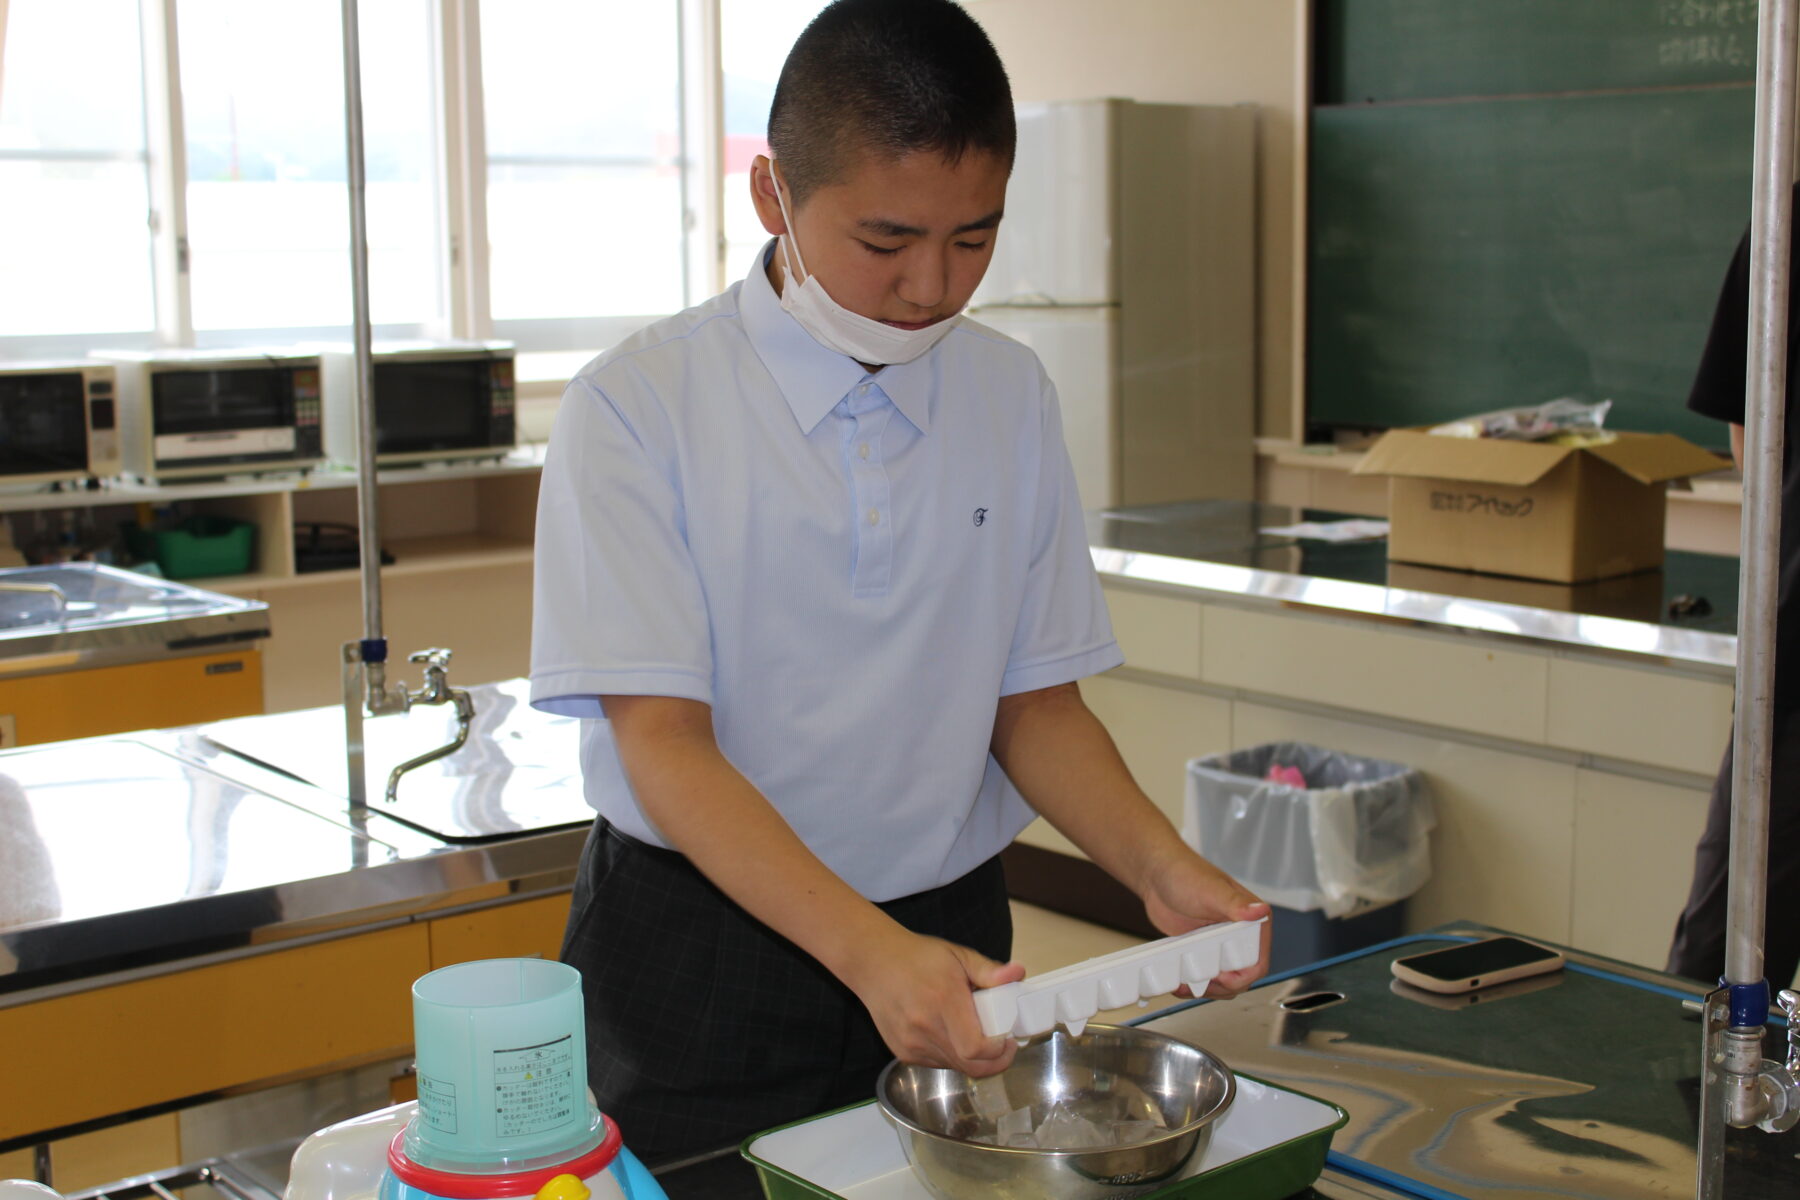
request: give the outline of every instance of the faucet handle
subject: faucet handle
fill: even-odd
[[[1776,1002],[1788,1022],[1788,1054],[1787,1065],[1790,1070],[1800,1070],[1800,992],[1790,989],[1783,989],[1778,994]]]
[[[441,668],[447,668],[452,656],[452,650],[447,648],[432,648],[411,653],[407,658],[411,663],[422,663]]]

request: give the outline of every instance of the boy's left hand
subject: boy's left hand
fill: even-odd
[[[1270,916],[1270,907],[1197,853],[1184,846],[1146,873],[1142,897],[1150,921],[1167,936],[1185,933],[1205,925],[1229,921],[1251,921]],[[1227,999],[1242,993],[1267,972],[1271,929],[1267,923],[1262,927],[1261,946],[1256,966],[1219,974],[1205,990],[1208,998]]]

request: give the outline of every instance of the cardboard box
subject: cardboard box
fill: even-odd
[[[1384,435],[1369,451],[1355,473],[1390,478],[1389,558],[1406,562],[1578,584],[1658,568],[1663,564],[1667,483],[1726,468],[1730,463],[1674,435],[1620,433],[1613,442],[1579,449],[1532,442],[1440,436],[1414,430],[1395,430]]]

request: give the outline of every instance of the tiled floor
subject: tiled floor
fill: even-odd
[[[1029,976],[1140,944],[1141,938],[1016,901],[1011,904],[1014,923],[1014,958],[1025,965]],[[1121,1021],[1140,1013],[1139,1007],[1102,1011],[1093,1019],[1103,1023]]]

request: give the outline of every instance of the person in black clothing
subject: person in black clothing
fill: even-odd
[[[1793,920],[1800,897],[1800,425],[1796,425],[1795,386],[1791,375],[1785,400],[1787,428],[1783,459],[1771,787],[1770,866],[1764,946],[1766,978],[1777,988],[1788,986],[1800,964],[1800,921]],[[1711,984],[1719,981],[1724,969],[1733,760],[1729,743],[1711,794],[1706,826],[1698,847],[1690,894],[1675,931],[1666,970]],[[1741,465],[1744,441],[1749,289],[1749,235],[1746,231],[1728,270],[1688,406],[1692,411],[1729,423],[1733,456]],[[1800,329],[1789,311],[1789,371],[1800,367]]]

